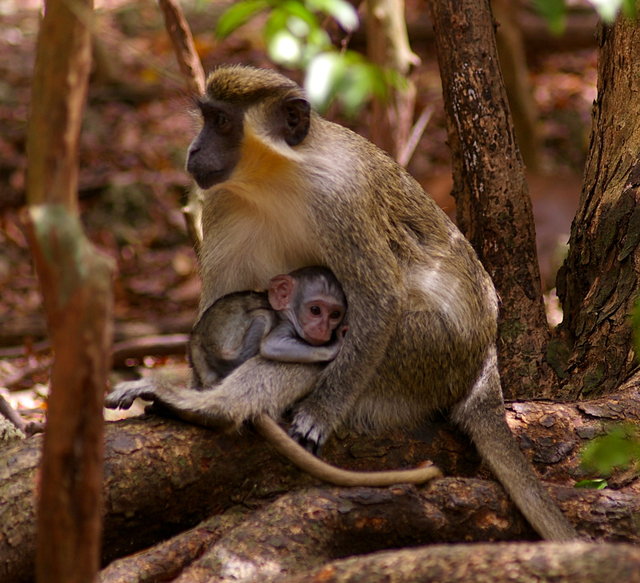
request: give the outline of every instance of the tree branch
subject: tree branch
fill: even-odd
[[[487,581],[494,583],[508,583],[514,581],[535,581],[539,583],[573,583],[586,580],[590,583],[606,583],[613,581],[638,582],[640,567],[640,549],[631,545],[577,543],[541,543],[535,544],[509,543],[470,545],[434,545],[423,548],[392,551],[361,557],[354,557],[333,562],[313,571],[281,579],[287,583],[305,583],[311,581],[321,581],[325,583],[344,583],[358,581],[370,583],[385,583],[391,580],[395,583],[461,583]]]
[[[511,398],[549,397],[558,379],[545,359],[549,333],[542,298],[532,210],[522,159],[516,141],[498,56],[489,0],[440,1],[429,3],[433,22],[447,118],[449,143],[452,151],[454,184],[452,193],[455,198],[458,224],[477,252],[495,285],[501,300],[498,340],[499,362],[504,394]]]
[[[240,504],[258,509],[283,493],[319,484],[276,454],[250,430],[227,435],[154,416],[106,424],[104,561],[129,554],[194,525],[208,515],[224,513]],[[290,493],[271,514],[281,517],[280,527],[286,528],[286,508],[291,506],[290,519],[300,524],[300,508],[307,496],[351,503],[330,513],[335,520],[351,520],[350,524],[322,523],[317,528],[339,528],[346,539],[362,540],[362,521],[379,525],[377,544],[385,540],[400,544],[396,534],[415,532],[416,545],[441,540],[510,540],[536,537],[497,483],[464,476],[491,477],[466,438],[446,423],[430,423],[428,442],[397,434],[375,439],[349,436],[329,441],[325,457],[337,465],[359,470],[410,467],[431,458],[449,478],[437,480],[426,488],[350,489],[326,488]],[[608,421],[621,420],[640,422],[640,393],[636,385],[610,399],[575,405],[538,402],[511,404],[508,416],[513,429],[543,479],[566,485],[550,487],[560,506],[580,531],[601,540],[640,542],[635,518],[640,512],[637,480],[625,483],[624,489],[600,491],[573,489],[573,480],[586,476],[580,466],[578,452],[585,441],[603,431]],[[0,579],[18,583],[32,579],[34,545],[33,498],[41,441],[37,435],[0,452]],[[355,507],[362,520],[355,526],[348,515]],[[352,498],[373,501],[367,516],[364,502],[354,505]],[[270,528],[264,518],[250,518],[263,529]]]

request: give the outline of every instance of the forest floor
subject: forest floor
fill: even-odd
[[[183,169],[186,149],[197,130],[191,99],[184,90],[158,7],[152,0],[136,1],[115,0],[98,3],[94,67],[80,146],[80,207],[87,234],[97,247],[116,259],[115,299],[116,341],[153,334],[188,333],[195,314],[199,289],[195,260],[180,210],[191,182]],[[0,393],[27,416],[40,415],[46,393],[47,373],[51,360],[40,294],[23,228],[25,196],[26,133],[40,1],[0,0],[0,77]],[[553,274],[567,236],[579,196],[584,159],[588,142],[591,106],[595,97],[596,59],[595,47],[530,56],[529,66],[540,123],[542,171],[530,176],[543,280],[547,288],[553,287]],[[445,121],[435,51],[428,38],[412,44],[423,61],[413,75],[419,91],[417,111],[431,105],[435,110],[409,169],[450,215],[454,214]],[[218,3],[198,3],[200,12],[189,12],[198,50],[207,70],[224,61],[268,66],[255,28],[249,27],[224,42],[217,42],[212,34]],[[334,110],[328,115],[367,135],[367,112],[355,120],[345,120]],[[409,2],[408,21],[421,22],[422,14]],[[146,358],[144,364],[150,367],[174,358]]]

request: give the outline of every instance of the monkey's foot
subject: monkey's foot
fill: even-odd
[[[136,398],[142,398],[146,400],[154,400],[156,395],[152,384],[146,379],[142,379],[134,381],[124,381],[117,384],[112,392],[107,395],[105,399],[105,407],[112,409],[129,409]]]
[[[308,451],[315,455],[319,455],[322,446],[326,441],[329,435],[329,431],[326,431],[317,424],[311,415],[299,410],[295,414],[289,432],[290,436]]]

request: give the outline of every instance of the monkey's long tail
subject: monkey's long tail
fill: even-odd
[[[279,452],[300,468],[320,480],[340,486],[363,486],[380,487],[403,483],[420,484],[441,476],[441,471],[435,466],[403,470],[375,471],[368,472],[352,471],[335,467],[317,458],[297,443],[268,415],[262,415],[254,420],[254,424],[259,431],[275,448]]]

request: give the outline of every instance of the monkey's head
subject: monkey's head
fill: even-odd
[[[347,302],[341,286],[331,271],[327,268],[314,266],[299,269],[288,274],[278,275],[271,279],[268,290],[269,301],[274,310],[278,311],[281,317],[289,320],[294,327],[298,336],[311,345],[319,346],[330,342],[336,330],[344,320],[347,308]]]
[[[277,146],[295,147],[305,139],[309,131],[311,111],[309,103],[302,90],[296,83],[273,71],[240,66],[225,66],[217,69],[208,77],[205,95],[198,99],[197,103],[202,116],[203,124],[201,131],[189,147],[186,167],[200,188],[207,189],[228,179],[236,167],[241,157],[243,142],[250,133],[265,138]]]

